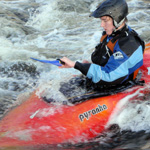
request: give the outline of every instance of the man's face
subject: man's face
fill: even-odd
[[[101,27],[103,27],[106,32],[107,35],[111,35],[115,28],[113,24],[113,19],[111,17],[107,16],[104,16],[100,18],[101,20]]]

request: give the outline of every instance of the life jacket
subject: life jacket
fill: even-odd
[[[116,39],[111,39],[106,45],[108,49],[109,47],[109,51],[110,49],[112,53],[113,53],[114,48],[118,40],[118,38]],[[103,41],[107,39],[107,34],[105,32],[101,38],[100,42],[103,43]]]
[[[120,38],[124,36],[128,36],[129,32],[131,32],[131,34],[132,34],[139,40],[141,45],[142,45],[143,49],[143,53],[144,53],[145,45],[144,41],[140,38],[138,34],[133,30],[128,32],[126,31],[124,31],[117,35],[111,39],[110,38],[109,42],[105,42],[107,41],[107,36],[106,32],[103,32],[103,34],[100,40],[100,44],[96,47],[97,49],[92,55],[93,58],[91,58],[94,63],[93,59],[94,61],[94,54],[96,58],[97,56],[98,58],[98,50],[99,52],[101,48],[101,51],[107,51],[107,54],[108,52],[110,56],[111,55],[114,53],[114,48],[117,42]],[[139,71],[139,69],[138,69],[132,73],[129,77],[130,80],[132,80],[136,79],[137,75]],[[104,65],[103,63],[102,63],[98,65],[104,66],[107,62],[105,61]],[[103,44],[104,46],[105,44],[105,49],[107,50],[104,50]],[[97,54],[96,52],[97,50]],[[103,57],[102,55],[101,57]]]

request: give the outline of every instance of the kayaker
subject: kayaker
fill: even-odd
[[[135,80],[140,67],[143,65],[143,61],[144,43],[143,41],[134,30],[130,28],[127,24],[128,6],[125,0],[106,0],[98,6],[96,10],[90,15],[96,18],[100,18],[101,22],[101,26],[104,30],[100,42],[96,47],[94,51],[91,56],[92,63],[82,62],[75,62],[64,56],[61,60],[66,64],[59,68],[74,68],[78,70],[94,83],[94,84],[99,85],[115,85],[124,83],[130,80]]]

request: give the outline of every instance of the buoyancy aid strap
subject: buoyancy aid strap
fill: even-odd
[[[119,39],[119,38],[127,36],[127,34],[128,33],[124,32],[120,34],[115,36],[115,37],[110,40],[107,44],[107,46],[112,52],[113,54],[114,48],[116,44]]]
[[[103,35],[102,36],[100,40],[100,42],[103,42],[104,40],[105,38],[106,40],[107,34],[105,34]]]
[[[110,40],[106,45],[112,52],[112,54],[115,46],[115,45],[117,42],[119,38],[114,38]],[[106,40],[107,36],[107,34],[103,34],[103,36],[102,36],[100,41],[101,43]]]
[[[117,39],[114,43],[110,40],[107,44],[107,46],[112,52],[113,53],[114,48],[118,40]]]

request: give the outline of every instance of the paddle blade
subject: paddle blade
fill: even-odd
[[[30,57],[32,60],[38,61],[43,63],[47,63],[58,66],[62,66],[61,62],[58,60],[51,61],[47,60],[42,60]]]

